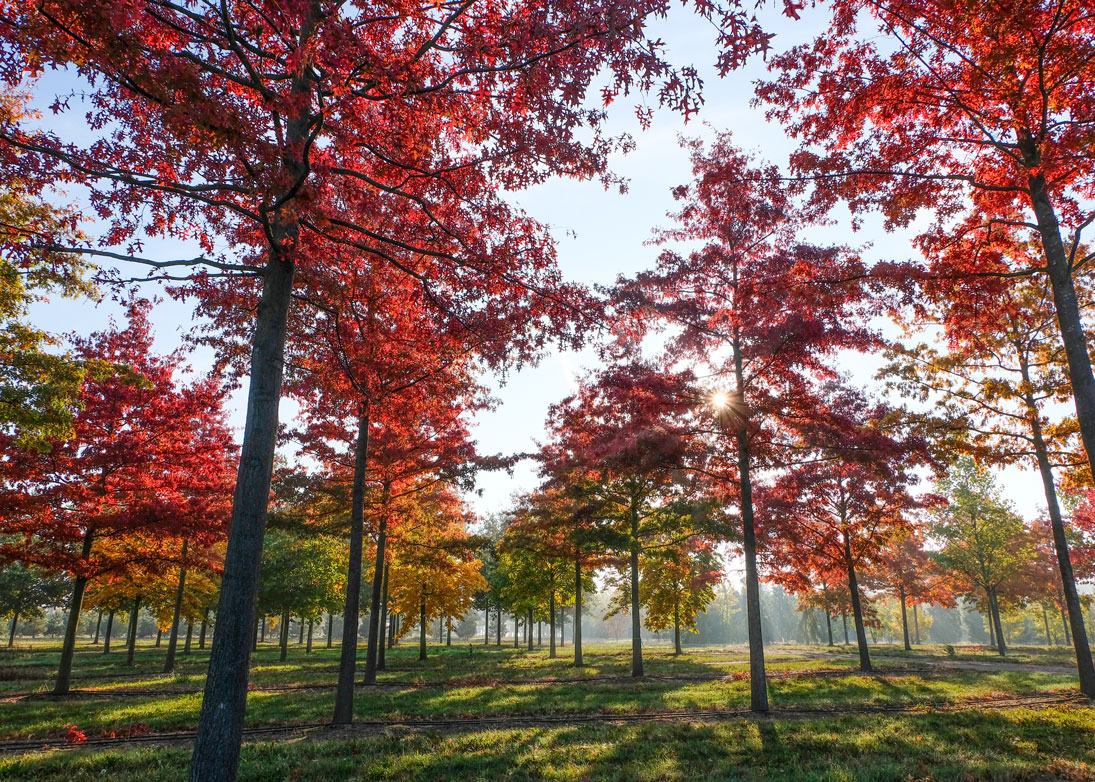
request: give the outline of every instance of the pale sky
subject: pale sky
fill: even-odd
[[[669,189],[691,179],[686,151],[679,148],[677,134],[710,138],[720,129],[732,130],[738,145],[780,164],[793,146],[778,126],[767,124],[761,110],[751,108],[752,82],[766,74],[761,60],[721,81],[710,67],[714,59],[711,29],[694,17],[678,10],[657,32],[668,44],[671,61],[696,65],[705,81],[705,107],[686,126],[678,115],[657,110],[652,128],[642,132],[633,116],[638,97],[622,98],[612,108],[611,130],[633,134],[637,147],[630,155],[613,159],[613,169],[630,180],[627,194],[604,190],[599,184],[559,179],[511,196],[513,201],[551,228],[558,243],[559,262],[565,276],[586,283],[610,283],[619,274],[632,274],[653,265],[658,249],[645,245],[654,227],[666,224],[665,214],[675,208]],[[537,367],[514,373],[496,390],[502,405],[477,421],[475,433],[483,453],[530,452],[541,435],[548,406],[572,391],[574,377],[593,360],[590,354],[554,354]],[[71,331],[84,334],[104,326],[115,306],[64,301],[34,308],[34,323],[56,333]],[[872,244],[865,254],[868,259],[910,257],[907,237],[886,235],[868,221],[865,230],[853,235],[846,221],[809,238],[853,245]],[[484,475],[479,482],[481,496],[470,499],[481,514],[507,509],[511,495],[535,486],[534,467],[525,464],[511,477],[504,474]],[[776,50],[810,39],[824,25],[824,13],[808,8],[799,22],[786,19],[769,7],[761,19],[776,36],[772,46]],[[157,307],[154,317],[158,347],[165,350],[175,347],[191,320],[189,304],[168,301]],[[1035,474],[1008,470],[1004,490],[1027,517],[1039,514],[1044,500]],[[843,367],[861,385],[871,385],[870,364],[849,364]],[[238,391],[229,401],[237,432],[243,423],[243,393]],[[286,400],[282,406],[282,420],[289,420],[296,408]],[[199,368],[208,363],[208,356],[198,354],[193,363]],[[63,74],[50,78],[50,87],[64,82]],[[161,245],[158,251],[175,257],[170,246]],[[145,296],[155,293],[154,286],[146,285]]]

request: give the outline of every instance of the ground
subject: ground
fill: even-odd
[[[629,645],[586,645],[585,668],[574,669],[569,645],[552,661],[545,649],[500,648],[480,642],[430,646],[428,661],[417,661],[417,645],[394,648],[377,687],[358,687],[353,728],[329,728],[339,649],[291,647],[288,662],[279,664],[277,647],[262,644],[254,657],[241,779],[372,780],[956,780],[1095,780],[1095,708],[1080,696],[1066,650],[1019,648],[1004,662],[983,648],[920,647],[910,654],[893,647],[872,647],[876,672],[862,675],[848,647],[771,646],[767,651],[772,713],[762,719],[750,714],[747,652],[739,647],[690,648],[681,658],[656,645],[645,650],[647,676],[636,681],[629,674]],[[151,782],[185,779],[190,739],[196,724],[206,652],[182,656],[175,675],[160,675],[165,650],[139,646],[134,668],[125,668],[121,649],[107,656],[91,645],[79,646],[71,695],[57,699],[48,693],[60,649],[39,643],[0,654],[0,780],[109,780]]]

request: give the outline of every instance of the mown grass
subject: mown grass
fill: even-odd
[[[555,781],[641,782],[691,780],[784,780],[791,782],[934,780],[942,782],[1085,780],[1095,777],[1095,714],[1086,708],[837,718],[803,721],[747,720],[713,724],[704,723],[572,726],[547,729],[511,729],[462,734],[411,733],[350,740],[324,740],[253,745],[243,749],[240,779],[249,782],[264,780],[398,780],[402,782]],[[0,778],[42,782],[109,780],[117,782],[173,782],[186,778],[188,748],[92,750],[48,753],[0,758]]]

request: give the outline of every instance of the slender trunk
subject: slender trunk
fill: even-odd
[[[639,523],[638,510],[636,506],[637,500],[632,498],[630,529],[630,570],[631,604],[632,656],[632,663],[631,676],[640,677],[644,676],[641,640],[641,625],[639,583]],[[552,614],[552,622],[555,620]]]
[[[677,600],[674,606],[674,651],[675,655],[679,655],[683,654],[681,643],[679,608],[679,600]]]
[[[102,609],[99,609],[98,614],[95,631],[94,634],[93,645],[98,645],[100,636],[100,632],[102,621],[103,613]],[[13,635],[14,637],[14,630]]]
[[[484,610],[484,645],[489,645],[490,614],[489,603]]]
[[[445,641],[446,647],[451,647],[452,630],[451,621],[451,617],[450,620],[446,625],[446,639]]]
[[[537,633],[537,646],[541,648],[543,644],[542,637],[542,622],[537,621],[536,625]]]
[[[141,595],[134,596],[133,607],[130,617],[128,639],[127,656],[125,664],[130,667],[134,665],[135,650]]]
[[[997,648],[996,639],[994,619],[991,604],[991,594],[986,590],[987,594],[988,608],[988,622],[990,637],[990,648],[995,649]]]
[[[261,634],[259,641],[264,644],[266,640],[266,635],[268,623],[268,618],[265,616],[260,617],[258,622]]]
[[[69,609],[58,673],[53,692],[57,694],[65,694],[69,692],[76,639],[83,599],[88,579],[81,575],[74,578],[72,594],[69,603]],[[92,549],[93,535],[90,530],[85,533],[82,546],[81,558],[84,562],[89,559]],[[109,652],[109,643],[107,643],[104,652]]]
[[[306,654],[312,653],[313,639],[314,618],[309,618],[308,622],[306,639],[307,643],[306,648]]]
[[[193,632],[193,622],[188,619],[187,622],[187,630],[184,644],[183,655],[190,655],[191,651]]]
[[[501,647],[502,623],[503,623],[501,606],[499,606],[497,611],[496,626],[496,646]]]
[[[13,647],[17,624],[19,617],[19,613],[17,610],[13,615],[10,627],[8,649]],[[97,627],[96,634],[99,632]],[[100,622],[101,620],[101,611],[100,613]]]
[[[287,658],[287,651],[289,632],[289,614],[287,610],[282,613],[280,632],[279,635],[280,657],[280,661],[285,662]]]
[[[369,685],[375,684],[379,653],[378,648],[383,642],[380,624],[385,586],[384,581],[386,570],[387,514],[382,512],[378,525],[377,546],[370,602],[370,609],[364,684]],[[386,508],[390,495],[390,484],[385,482],[382,493],[382,507]]]
[[[350,724],[353,720],[353,693],[358,637],[364,529],[364,499],[369,440],[370,405],[366,402],[361,405],[355,449],[355,465],[351,496],[350,537],[342,637],[338,678],[332,724]],[[373,639],[372,629],[377,620],[375,606],[370,619],[370,643]],[[374,606],[377,599],[378,577],[374,577]],[[378,542],[378,552],[383,555],[383,543]],[[373,658],[375,661],[375,644],[373,644]]]
[[[1084,624],[1081,606],[1072,565],[1063,518],[1060,509],[1052,468],[1041,425],[1040,411],[1032,395],[1028,392],[1024,398],[1028,409],[1032,437],[1050,519],[1055,552],[1063,589],[1062,616],[1067,608],[1068,619],[1065,623],[1066,643],[1073,645],[1077,663],[1081,692],[1089,698],[1095,698],[1095,668]],[[1029,367],[1024,354],[1020,352],[1021,360],[1020,367],[1026,386],[1030,387]],[[1085,347],[1081,352],[1085,361],[1089,358]],[[1067,284],[1070,289],[1072,282],[1070,274],[1067,279]],[[1087,375],[1090,380],[1091,369],[1088,363]],[[1072,639],[1068,638],[1070,622]],[[1085,445],[1089,442],[1085,433]],[[1082,328],[1079,334],[1083,339]]]
[[[915,644],[920,646],[921,640],[918,619],[918,605],[914,602],[913,609],[914,630]]]
[[[419,655],[419,660],[424,662],[427,658],[427,632],[426,609],[426,602],[424,598],[420,602],[420,632]]]
[[[998,653],[1002,656],[1006,656],[1006,644],[1002,630],[998,601],[995,588],[990,590],[990,601],[992,620],[994,624]]]
[[[182,556],[173,610],[173,615],[168,644],[167,654],[163,671],[165,673],[171,673],[174,668],[179,630],[179,625],[187,575],[185,563],[187,554],[188,541],[184,539],[182,545]]]
[[[527,647],[529,651],[533,651],[533,609],[529,608],[527,613],[526,628],[526,635]]]
[[[903,632],[904,647],[906,651],[911,651],[912,647],[910,642],[910,638],[906,602],[906,591],[904,585],[900,585],[899,592],[901,607],[902,624]]]
[[[555,612],[555,593],[553,587],[549,599],[549,658],[553,659],[557,657],[556,648],[556,635]]]
[[[582,648],[582,624],[581,620],[582,608],[582,578],[581,561],[580,556],[575,556],[575,581],[574,636],[574,667],[583,667]]]
[[[851,602],[858,647],[861,671],[871,672],[872,668],[870,660],[858,584],[851,552],[850,541],[846,532],[844,532],[844,552],[848,586]]]
[[[747,622],[750,662],[751,710],[755,712],[767,712],[769,708],[766,680],[757,560],[754,514],[751,492],[750,458],[747,429],[742,425],[736,433],[741,494],[741,504],[745,566]],[[739,390],[742,382],[739,369]],[[740,354],[735,359],[740,366]]]
[[[198,646],[199,650],[204,650],[205,648],[207,628],[208,626],[209,608],[203,609],[202,621],[200,627]]]
[[[833,648],[834,644],[832,628],[831,616],[827,609],[824,612],[826,620],[826,624],[828,639],[828,646]]]
[[[514,620],[514,634],[513,645],[515,649],[519,647],[519,615],[515,612],[513,616]]]
[[[1048,613],[1045,604],[1042,605],[1043,611],[1043,617],[1045,630],[1045,634],[1047,643],[1047,647],[1051,647],[1053,645],[1048,618]]]
[[[252,652],[257,652],[260,635],[260,629],[264,622],[264,618],[260,618],[255,624],[252,647]]]
[[[255,618],[257,591],[279,418],[286,330],[294,276],[294,262],[285,249],[297,246],[299,226],[295,218],[285,218],[275,212],[271,226],[274,247],[264,268],[261,299],[258,304],[252,341],[247,409],[217,612],[218,626],[214,635],[189,775],[190,782],[234,782],[237,773],[247,695],[253,624]],[[287,124],[287,148],[298,150],[306,139],[308,120],[294,116]],[[307,176],[303,162],[286,153],[286,164],[294,178]]]
[[[1070,632],[1068,615],[1063,600],[1061,600],[1061,596],[1058,592],[1058,604],[1060,611],[1061,617],[1065,638],[1065,642],[1066,646],[1072,644],[1072,640]]]
[[[162,628],[157,626],[156,640],[154,646],[158,649],[161,645],[163,632]]]
[[[328,612],[327,615],[326,642],[326,648],[332,648],[333,616],[333,612]]]
[[[305,630],[304,617],[299,617],[298,620],[299,636],[298,641],[298,645],[303,644],[305,640]]]
[[[382,598],[380,610],[381,617],[380,632],[380,639],[391,638],[390,625],[391,621],[388,603],[388,583],[389,579],[390,565],[385,562],[384,567],[384,574],[382,590]],[[377,655],[377,670],[381,671],[385,670],[386,664],[386,650],[388,643],[383,641],[378,644]]]
[[[850,644],[848,627],[847,620],[847,615],[846,611],[842,611],[842,618],[844,637],[844,645],[846,646]]]
[[[104,635],[104,643],[103,654],[109,654],[110,652],[111,641],[113,622],[115,611],[114,609],[110,609],[108,613],[107,624]]]

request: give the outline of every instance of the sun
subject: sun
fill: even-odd
[[[729,406],[730,402],[730,395],[725,391],[719,390],[711,393],[709,400],[710,405],[714,408],[720,410]]]

